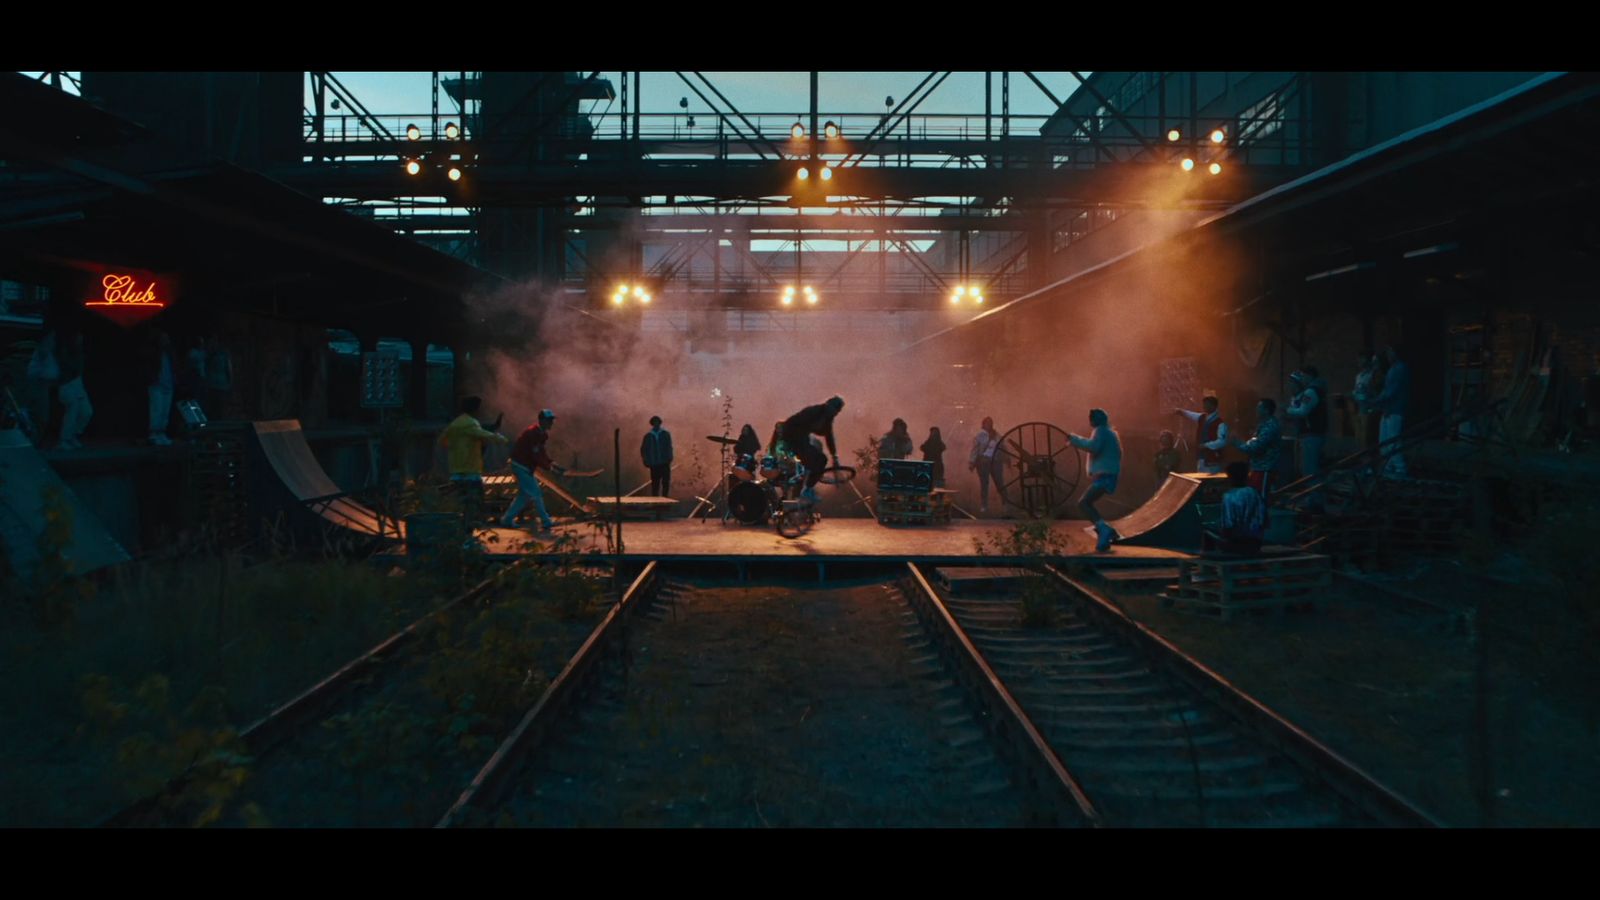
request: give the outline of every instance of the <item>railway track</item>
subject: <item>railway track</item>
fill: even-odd
[[[731,586],[668,576],[652,561],[639,573],[496,748],[456,753],[437,768],[436,804],[377,822],[341,821],[310,800],[299,815],[275,822],[462,825],[1245,826],[1295,827],[1439,824],[1342,758],[1124,614],[1089,586],[1053,569],[1048,576],[1066,595],[1061,619],[1049,629],[1022,629],[1013,597],[946,597],[912,564],[903,576],[817,587]],[[328,751],[310,729],[396,670],[441,616],[494,590],[502,572],[389,639],[243,732],[248,751],[278,765],[275,793]],[[158,824],[186,783],[180,776],[163,792],[121,812],[106,824]]]
[[[442,825],[495,823],[508,825],[821,826],[1016,826],[1030,822],[1030,805],[966,699],[965,692],[942,663],[894,578],[834,583],[826,587],[733,586],[661,576],[648,572],[612,629],[571,666],[570,685],[498,752]]]
[[[269,824],[403,824],[386,821],[371,822],[316,808],[318,800],[326,801],[326,790],[306,789],[307,781],[327,780],[340,763],[393,762],[382,758],[400,750],[375,746],[401,729],[421,724],[418,714],[404,720],[399,711],[426,693],[422,681],[435,674],[427,669],[428,662],[452,643],[451,634],[472,625],[468,611],[490,609],[489,601],[529,564],[519,562],[500,570],[421,617],[239,732],[239,743],[248,757],[248,780],[220,824],[240,824],[239,809],[251,796],[265,792],[276,795]],[[161,825],[193,821],[198,795],[207,793],[205,759],[154,792],[101,821],[104,826]],[[342,723],[345,731],[390,731],[388,735],[372,734],[362,760],[351,758],[346,734],[330,734],[330,729]],[[471,638],[457,634],[456,646]],[[431,824],[432,817],[424,815],[419,824]]]
[[[1081,793],[1088,821],[1109,826],[1158,826],[1223,827],[1434,826],[1438,823],[1340,756],[1126,615],[1085,583],[1052,569],[1047,575],[1065,596],[1059,620],[1050,628],[1022,628],[1015,596],[956,598],[934,588],[914,565],[910,567],[911,590],[925,619],[950,618],[1009,692]]]

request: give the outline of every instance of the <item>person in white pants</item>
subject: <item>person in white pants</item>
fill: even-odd
[[[85,388],[82,376],[84,365],[83,338],[81,334],[62,335],[59,342],[57,356],[62,381],[56,393],[64,408],[63,419],[57,449],[78,449],[82,447],[80,439],[93,414],[93,408]]]
[[[174,383],[170,337],[165,332],[157,332],[157,358],[148,391],[149,405],[149,442],[154,445],[167,446],[173,442],[166,435],[172,406]]]

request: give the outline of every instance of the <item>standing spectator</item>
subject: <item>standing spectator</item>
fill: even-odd
[[[987,502],[990,480],[994,481],[997,495],[1004,478],[1004,455],[1001,448],[1001,436],[995,428],[991,417],[986,417],[982,420],[980,432],[975,436],[972,450],[969,456],[969,471],[977,472],[980,483],[980,513],[988,513]]]
[[[1299,420],[1300,477],[1313,477],[1319,474],[1322,451],[1325,445],[1328,420],[1328,405],[1326,401],[1326,385],[1315,366],[1307,366],[1291,375],[1291,380],[1297,387],[1297,393],[1286,410],[1286,416]],[[1323,508],[1323,496],[1320,489],[1314,489],[1307,498],[1307,508],[1320,512]]]
[[[1270,501],[1271,475],[1279,460],[1281,437],[1281,425],[1276,416],[1276,401],[1270,398],[1260,398],[1257,407],[1258,422],[1255,433],[1249,440],[1242,442],[1234,441],[1234,445],[1249,456],[1249,482],[1251,487],[1255,488],[1265,502]]]
[[[1267,509],[1259,493],[1249,485],[1249,465],[1243,462],[1228,464],[1227,473],[1230,489],[1223,497],[1220,522],[1217,532],[1204,532],[1204,550],[1243,555],[1253,555],[1259,552],[1263,542],[1267,519]]]
[[[908,432],[908,425],[903,419],[897,418],[892,421],[891,430],[882,436],[879,443],[879,459],[909,459],[913,451],[913,441]]]
[[[469,525],[476,525],[481,508],[483,493],[482,481],[484,450],[488,441],[507,443],[508,439],[497,432],[485,429],[475,417],[481,407],[481,397],[469,396],[461,400],[459,416],[447,425],[439,441],[447,448],[449,473],[452,485],[462,498]]]
[[[1181,458],[1176,448],[1176,438],[1172,431],[1164,430],[1159,434],[1159,448],[1154,458],[1154,468],[1158,487],[1166,480],[1167,476],[1176,470],[1180,463]]]
[[[1357,374],[1355,378],[1352,394],[1354,408],[1353,423],[1358,446],[1365,449],[1373,445],[1377,434],[1376,417],[1371,408],[1379,389],[1379,371],[1377,354],[1363,353],[1359,357]]]
[[[45,333],[36,344],[30,357],[26,371],[28,386],[24,404],[34,432],[34,441],[42,446],[45,435],[51,423],[52,396],[63,379],[57,352],[58,338],[54,330]]]
[[[1092,481],[1079,503],[1079,507],[1091,522],[1098,537],[1096,552],[1108,552],[1111,542],[1120,537],[1096,510],[1095,503],[1101,496],[1114,494],[1120,471],[1121,449],[1120,438],[1110,426],[1107,413],[1102,409],[1096,408],[1089,411],[1089,420],[1093,430],[1089,438],[1069,433],[1069,441],[1074,447],[1088,452],[1090,457],[1089,471]]]
[[[510,464],[518,485],[518,494],[501,519],[501,525],[508,528],[514,526],[517,517],[531,502],[541,521],[540,531],[549,532],[554,524],[546,509],[536,471],[541,468],[552,471],[558,475],[565,474],[566,468],[553,462],[547,451],[548,436],[556,417],[552,410],[546,409],[540,412],[536,423],[529,426],[519,435],[510,453]]]
[[[148,415],[149,419],[148,438],[150,445],[169,446],[173,442],[166,436],[174,397],[175,379],[171,339],[164,331],[156,330],[153,337],[154,358],[150,360],[148,390]]]
[[[933,463],[933,483],[936,488],[943,488],[945,484],[945,469],[943,457],[946,447],[942,440],[939,427],[932,427],[928,438],[920,447],[924,461],[929,461]]]
[[[78,449],[82,447],[80,439],[94,412],[82,378],[85,362],[83,335],[77,333],[67,333],[60,336],[56,354],[61,382],[57,395],[65,408],[57,449]]]
[[[230,354],[218,335],[211,335],[206,342],[207,349],[206,362],[206,403],[212,415],[220,419],[227,417],[231,411],[231,396],[233,384],[233,366]]]
[[[650,488],[652,496],[670,496],[671,469],[674,455],[670,432],[661,427],[663,420],[658,416],[652,416],[649,422],[651,428],[643,438],[640,451],[643,463],[650,471]]]
[[[207,380],[207,356],[202,338],[195,337],[184,353],[184,359],[176,397],[180,400],[191,400],[203,403]]]
[[[1203,411],[1197,412],[1178,408],[1173,411],[1196,423],[1194,442],[1197,454],[1196,471],[1209,474],[1220,474],[1223,470],[1222,452],[1228,445],[1228,429],[1219,412],[1219,402],[1215,396],[1209,395],[1202,399]]]
[[[1399,358],[1394,346],[1387,346],[1383,352],[1387,365],[1382,391],[1372,400],[1372,406],[1381,416],[1379,423],[1379,445],[1384,462],[1382,473],[1385,478],[1404,478],[1407,474],[1406,464],[1399,445],[1409,398],[1409,369]]]

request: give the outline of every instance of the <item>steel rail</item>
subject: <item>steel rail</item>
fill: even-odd
[[[487,809],[500,799],[523,760],[549,736],[552,724],[588,686],[597,673],[603,653],[616,642],[626,642],[628,623],[637,611],[648,606],[660,584],[658,563],[652,560],[644,568],[555,679],[519,722],[436,825],[443,829],[464,824],[472,812]]]
[[[905,594],[930,636],[937,640],[940,651],[958,681],[982,710],[979,719],[997,743],[997,748],[1017,766],[1025,791],[1044,805],[1035,811],[1035,824],[1103,826],[1100,813],[1025,712],[914,563],[906,563],[914,587]]]

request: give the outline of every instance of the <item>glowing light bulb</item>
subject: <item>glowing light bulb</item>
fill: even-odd
[[[462,172],[460,168],[452,165],[447,172],[448,179],[454,182],[460,180],[462,176]]]
[[[1167,132],[1167,138],[1169,142],[1175,142],[1181,139],[1181,132],[1177,129],[1172,129]]]
[[[415,141],[419,140],[421,135],[420,128],[415,124],[409,124],[406,129],[406,133],[408,140]]]
[[[791,135],[793,139],[798,140],[804,138],[806,133],[804,126],[801,123],[797,122],[791,127]]]
[[[810,174],[808,167],[800,167],[797,172],[796,175],[798,179],[803,181],[808,179]]]
[[[1225,133],[1221,128],[1211,131],[1210,138],[1213,143],[1222,143],[1225,139]]]
[[[833,171],[830,166],[824,165],[820,172],[821,179],[825,181],[831,180],[833,176]]]
[[[447,138],[453,140],[457,139],[460,134],[460,128],[456,123],[452,122],[446,124],[444,131]]]
[[[829,139],[836,139],[840,133],[839,127],[833,121],[829,121],[824,125],[825,136]]]
[[[1210,164],[1209,169],[1210,174],[1214,175],[1218,175],[1222,170],[1220,163],[1214,162]]]
[[[420,162],[416,160],[408,160],[405,165],[405,171],[410,175],[414,176],[419,174],[422,168]]]
[[[1191,171],[1195,165],[1194,160],[1190,158],[1184,158],[1180,164],[1181,168],[1185,171]]]

